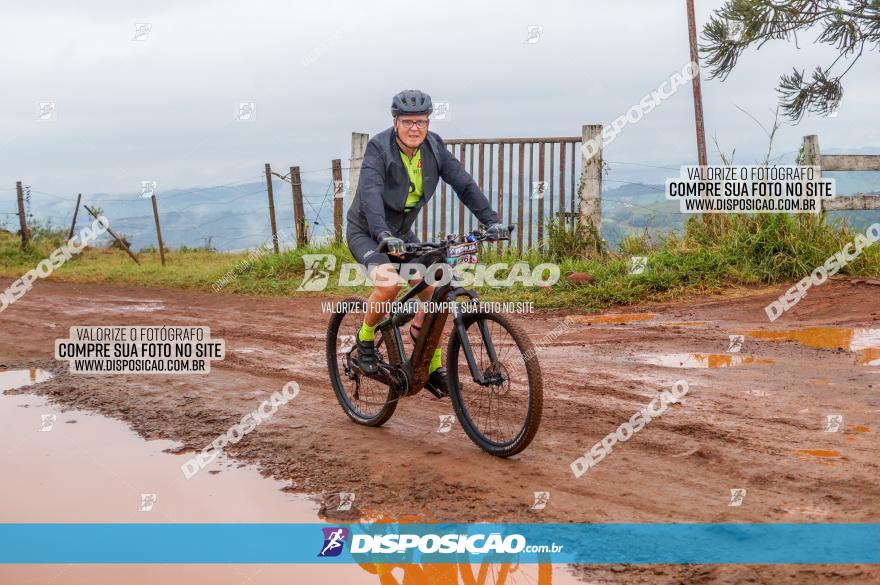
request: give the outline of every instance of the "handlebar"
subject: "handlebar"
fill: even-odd
[[[483,230],[477,229],[464,236],[450,235],[444,240],[440,242],[431,242],[409,243],[405,244],[406,254],[411,254],[419,252],[424,252],[441,249],[451,245],[472,242],[497,241],[510,240],[511,237],[494,239],[488,237]],[[508,232],[512,233],[516,228],[516,224],[511,224],[507,226]]]

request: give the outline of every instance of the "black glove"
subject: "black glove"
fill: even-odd
[[[405,252],[405,244],[403,240],[394,236],[390,231],[384,231],[379,234],[380,240],[380,244],[378,250],[380,252],[386,252],[390,255],[403,255]]]
[[[487,237],[493,240],[497,240],[509,238],[510,234],[510,231],[507,226],[500,223],[496,223],[489,226],[485,233]]]

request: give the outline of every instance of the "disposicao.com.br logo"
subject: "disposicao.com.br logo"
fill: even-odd
[[[322,528],[323,536],[323,544],[321,550],[317,557],[338,557],[343,550],[345,541],[349,535],[349,529],[341,527],[334,528]]]
[[[423,554],[483,554],[554,553],[562,551],[564,545],[528,545],[523,534],[511,534],[504,536],[496,531],[489,534],[437,534],[433,533],[419,534],[396,533],[380,534],[357,534],[351,535],[350,553],[355,554],[403,554],[413,550]],[[343,528],[322,528],[324,536],[324,545],[319,557],[337,556],[342,552],[343,546],[349,535],[348,530]]]

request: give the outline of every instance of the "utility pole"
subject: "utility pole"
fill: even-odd
[[[702,167],[708,166],[707,158],[702,97],[698,50],[697,45],[694,0],[686,0],[687,10],[690,55],[693,71],[692,88],[693,92],[695,123],[698,153],[698,164]],[[710,223],[711,214],[703,214],[704,223]]]

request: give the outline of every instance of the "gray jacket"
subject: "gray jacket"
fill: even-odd
[[[409,177],[401,159],[393,126],[369,139],[363,160],[356,193],[347,214],[347,233],[364,232],[378,242],[380,232],[387,231],[407,241],[414,241],[415,237],[410,229],[418,214],[433,196],[440,179],[450,185],[464,205],[486,226],[499,222],[498,216],[474,180],[447,148],[439,135],[429,131],[425,140],[420,147],[422,166],[423,196],[415,208],[405,214],[404,207],[409,191]]]

